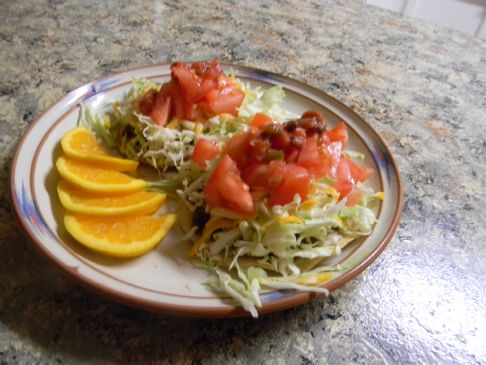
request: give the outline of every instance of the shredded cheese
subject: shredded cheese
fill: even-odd
[[[273,277],[263,278],[261,279],[263,285],[265,280],[272,281],[281,282],[285,281],[301,285],[319,286],[327,282],[332,279],[334,273],[328,272],[322,272],[324,273],[311,274],[307,274],[301,275],[297,277],[289,277],[285,278],[281,277]]]
[[[318,200],[314,198],[312,198],[304,201],[301,205],[301,206],[304,210],[308,210],[312,208],[312,207],[318,203]]]
[[[240,223],[236,220],[233,220],[216,217],[211,218],[204,228],[203,232],[201,236],[194,244],[189,252],[189,257],[194,257],[197,253],[202,247],[211,237],[215,231],[223,229],[228,229],[236,227]]]

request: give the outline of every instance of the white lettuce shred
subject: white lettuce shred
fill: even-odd
[[[253,117],[256,113],[262,113],[277,121],[284,121],[296,118],[297,115],[283,109],[280,105],[285,98],[285,93],[280,86],[276,86],[263,90],[259,87],[255,88],[251,88],[248,86],[244,86],[247,94],[239,110],[239,116],[249,118]]]

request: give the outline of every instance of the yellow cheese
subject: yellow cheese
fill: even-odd
[[[196,123],[195,129],[195,133],[199,135],[200,134],[203,132],[203,124],[199,123]]]
[[[383,201],[385,197],[385,196],[384,192],[379,192],[373,195],[373,197],[375,197],[380,200]]]
[[[285,224],[294,223],[301,224],[302,220],[296,216],[289,216],[285,217],[281,217],[268,221],[259,228],[263,231],[277,224]]]
[[[318,200],[314,198],[312,198],[304,201],[301,205],[301,206],[304,210],[308,210],[312,208],[312,207],[318,203]]]
[[[294,216],[290,215],[292,216],[282,217],[278,218],[277,222],[281,224],[298,223],[298,224],[302,223],[302,220],[296,216]]]
[[[204,228],[203,232],[201,236],[194,244],[189,252],[189,257],[194,257],[200,249],[211,237],[215,231],[223,229],[228,229],[236,227],[239,221],[226,219],[224,218],[215,217],[210,219]]]
[[[179,124],[179,120],[178,118],[174,118],[167,124],[166,128],[173,129],[178,129]]]
[[[290,277],[285,279],[282,277],[269,277],[263,280],[282,282],[285,281],[292,283],[301,285],[314,286],[318,286],[323,284],[327,282],[332,279],[333,275],[331,272],[322,272],[324,273],[310,274],[305,274],[294,278]]]

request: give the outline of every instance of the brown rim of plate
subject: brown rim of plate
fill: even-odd
[[[61,103],[75,91],[109,78],[126,75],[138,70],[143,70],[148,68],[165,67],[171,64],[155,64],[146,66],[132,68],[122,72],[98,79],[78,87],[48,107],[24,132],[19,142],[10,167],[10,197],[17,219],[38,252],[44,255],[56,268],[62,274],[81,285],[113,300],[120,303],[154,312],[161,312],[176,315],[196,317],[236,317],[249,316],[248,312],[239,307],[208,307],[192,306],[163,303],[147,299],[142,299],[117,291],[90,278],[80,275],[78,271],[79,267],[70,267],[66,265],[44,248],[41,240],[31,233],[29,228],[25,221],[14,196],[15,188],[14,178],[16,165],[20,150],[25,141],[26,137],[40,120],[54,107]],[[357,265],[336,279],[323,286],[331,291],[341,286],[358,275],[372,263],[383,251],[387,247],[397,228],[403,208],[404,193],[402,179],[397,164],[386,143],[373,127],[354,111],[333,97],[314,87],[289,77],[260,69],[234,64],[220,63],[226,67],[234,67],[252,72],[257,71],[274,78],[281,79],[306,89],[323,98],[338,109],[347,111],[362,125],[369,129],[375,138],[379,140],[390,160],[392,168],[396,173],[396,180],[398,192],[396,209],[391,223],[383,238],[375,249]],[[321,294],[302,292],[271,302],[266,303],[257,311],[261,314],[288,309],[308,302],[322,296]]]

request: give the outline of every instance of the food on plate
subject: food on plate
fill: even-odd
[[[108,150],[96,140],[96,138],[92,133],[82,126],[78,126],[64,134],[63,138],[61,140],[62,149],[66,156],[80,161],[93,162],[99,167],[103,167],[110,170],[121,171],[135,171],[139,165],[137,161],[113,157],[108,154]]]
[[[152,166],[159,172],[158,186],[163,187],[170,196],[178,200],[178,220],[187,240],[193,241],[188,256],[197,267],[215,272],[214,279],[207,283],[216,292],[230,296],[254,316],[262,305],[260,294],[270,290],[289,289],[326,293],[323,284],[333,278],[333,272],[341,270],[342,266],[329,264],[328,259],[340,255],[343,248],[358,238],[369,235],[376,221],[374,206],[384,198],[382,193],[373,191],[364,184],[374,171],[363,164],[364,155],[347,149],[349,136],[345,122],[332,125],[320,111],[310,110],[295,114],[285,110],[285,92],[278,86],[264,89],[244,83],[231,74],[227,76],[217,62],[174,63],[171,68],[171,79],[161,85],[148,80],[136,80],[124,98],[113,103],[104,116],[84,106],[81,111],[82,121],[110,146],[127,158]]]
[[[56,166],[58,171],[63,178],[70,183],[80,188],[97,193],[110,193],[112,194],[133,192],[142,190],[147,187],[147,182],[141,179],[137,179],[114,170],[109,170],[98,165],[80,160],[68,158],[61,156],[56,160]]]
[[[64,154],[57,159],[56,166],[62,178],[57,187],[59,199],[67,212],[64,217],[65,228],[77,241],[89,249],[109,256],[129,258],[141,255],[156,247],[168,232],[175,222],[176,216],[172,214],[157,216],[157,212],[165,202],[166,194],[142,190],[152,185],[143,180],[134,178],[119,171],[132,171],[137,168],[138,162],[112,157],[104,147],[98,143],[94,135],[84,127],[76,127],[65,134],[61,141]]]
[[[218,147],[232,134],[247,128],[249,120],[257,113],[261,111],[269,117],[293,116],[278,105],[286,96],[280,87],[274,87],[264,90],[257,88],[252,88],[238,80],[232,75],[226,76],[217,62],[211,61],[188,64],[176,63],[172,65],[171,80],[161,85],[146,79],[135,79],[131,88],[122,100],[117,101],[111,105],[111,111],[105,115],[100,115],[85,106],[81,111],[81,118],[92,131],[110,147],[116,147],[121,154],[129,159],[148,164],[162,171],[175,167],[177,169],[192,156],[196,143],[202,137]],[[160,117],[161,113],[165,115],[162,124]],[[194,86],[198,92],[191,91]],[[166,112],[161,112],[161,105]],[[156,102],[162,98],[164,102]]]
[[[168,214],[160,217],[141,215],[131,216],[107,217],[73,214],[66,214],[64,218],[64,223],[67,231],[80,243],[92,250],[110,256],[126,258],[139,256],[149,251],[158,245],[171,228],[175,222],[176,217],[172,214]]]
[[[151,87],[144,91],[137,103],[141,114],[148,116],[159,126],[164,126],[174,117],[186,120],[192,121],[226,113],[236,116],[238,109],[243,101],[245,95],[243,91],[235,85],[229,77],[224,74],[223,70],[217,61],[189,63],[176,62],[171,65],[171,80],[159,88]]]
[[[94,194],[93,192],[78,188],[71,185],[65,181],[61,181],[57,187],[58,195],[63,206],[68,210],[76,213],[103,216],[107,216],[135,214],[151,214],[159,210],[165,201],[167,195],[159,192],[139,191],[129,194],[116,195],[98,194]]]

